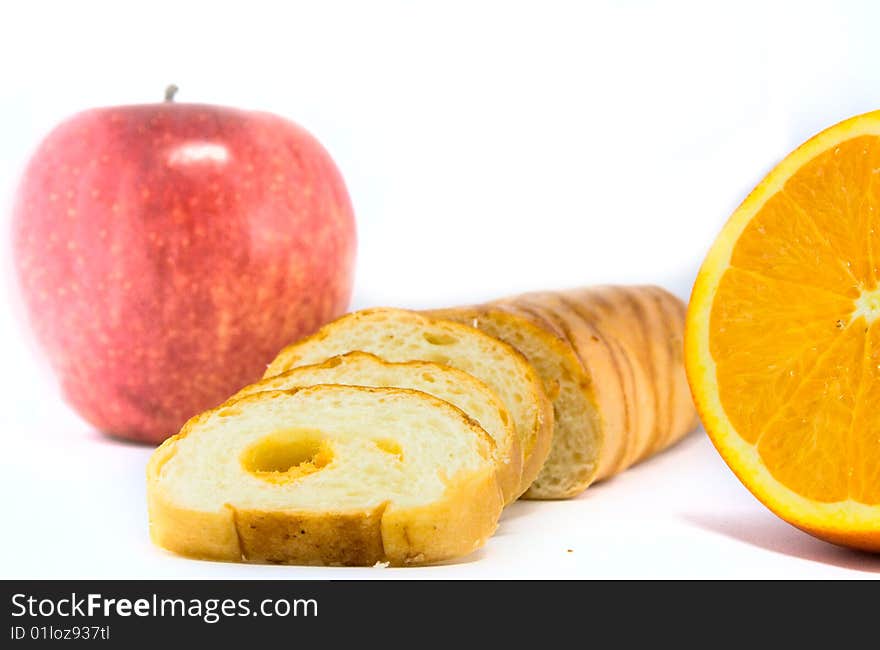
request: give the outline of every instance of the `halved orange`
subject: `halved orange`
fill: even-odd
[[[807,532],[830,542],[880,552],[880,263],[880,115],[879,111],[851,118],[824,131],[795,150],[767,175],[729,219],[701,267],[690,301],[686,333],[686,367],[691,388],[707,432],[727,464],[754,495],[780,517]]]

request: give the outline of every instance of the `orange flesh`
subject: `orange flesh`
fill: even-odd
[[[878,287],[880,252],[880,136],[862,136],[840,143],[803,166],[757,212],[739,238],[715,295],[710,316],[711,353],[715,362],[720,400],[733,427],[744,440],[755,445],[762,460],[774,478],[802,496],[822,503],[849,499],[868,505],[880,504],[880,291]]]

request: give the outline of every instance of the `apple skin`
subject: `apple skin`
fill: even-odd
[[[64,397],[91,425],[114,436],[156,444],[177,431],[188,418],[221,402],[239,388],[259,378],[281,346],[310,333],[347,310],[352,288],[356,238],[353,210],[342,177],[327,152],[306,130],[275,115],[215,106],[169,103],[91,109],[66,120],[45,138],[27,166],[16,197],[12,221],[14,260],[31,329],[58,377]]]

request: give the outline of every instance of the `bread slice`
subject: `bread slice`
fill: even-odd
[[[313,335],[283,349],[267,369],[265,377],[277,375],[299,366],[320,363],[331,357],[353,351],[366,351],[393,363],[414,360],[430,361],[462,370],[488,385],[500,398],[512,416],[523,453],[521,493],[525,491],[538,474],[550,450],[553,422],[552,406],[544,391],[539,375],[522,354],[510,345],[467,326],[452,322],[432,318],[406,310],[383,308],[351,313],[329,324]]]
[[[231,399],[235,400],[260,391],[283,390],[320,384],[342,384],[360,386],[408,388],[430,394],[455,406],[474,419],[494,440],[496,469],[505,504],[515,499],[520,494],[522,453],[512,418],[501,401],[487,385],[463,371],[431,362],[415,361],[396,363],[387,362],[374,355],[363,352],[351,352],[331,358],[321,364],[298,367],[276,376],[264,379],[241,390]]]
[[[258,392],[196,416],[155,451],[146,470],[151,537],[159,546],[189,557],[230,561],[369,566],[381,561],[399,565],[431,563],[464,555],[481,546],[496,528],[503,503],[496,479],[492,439],[472,420],[450,404],[422,392],[400,389],[324,385],[286,391]]]
[[[533,315],[507,307],[482,305],[467,307],[433,310],[427,313],[433,316],[466,324],[510,344],[523,353],[540,375],[547,394],[553,403],[554,419],[553,445],[541,471],[523,498],[546,499],[570,498],[580,493],[596,479],[604,445],[604,431],[595,398],[591,378],[567,340],[545,327],[538,325]]]

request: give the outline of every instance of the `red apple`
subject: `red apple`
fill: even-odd
[[[355,220],[346,187],[330,156],[307,131],[280,116],[216,106],[173,103],[169,95],[164,103],[92,109],[71,117],[46,137],[27,166],[14,206],[13,235],[15,262],[32,330],[59,378],[65,398],[95,427],[114,436],[156,443],[176,432],[189,416],[220,403],[235,390],[258,378],[281,346],[311,332],[346,310],[351,293],[355,247]]]

